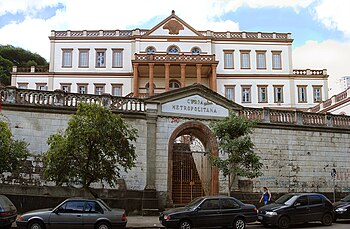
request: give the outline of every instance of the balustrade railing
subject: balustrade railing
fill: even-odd
[[[138,62],[166,62],[194,62],[199,63],[197,62],[204,63],[214,63],[215,61],[215,55],[205,55],[179,54],[135,54],[135,61]]]

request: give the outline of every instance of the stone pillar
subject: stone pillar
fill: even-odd
[[[134,64],[133,65],[133,76],[134,84],[133,89],[134,97],[138,97],[139,93],[139,81],[138,76],[139,78],[138,73],[138,65],[140,64],[136,63]]]
[[[102,105],[103,107],[108,109],[110,108],[111,100],[111,95],[107,93],[103,93],[102,96]]]
[[[5,97],[5,102],[10,103],[11,103],[15,104],[16,102],[17,92],[17,88],[14,86],[8,86],[7,88],[6,86],[7,95]]]
[[[186,73],[186,64],[180,64],[181,68],[181,88],[187,86],[185,85]]]
[[[168,63],[163,64],[165,65],[165,90],[166,92],[169,91],[170,75],[170,64]]]
[[[211,78],[212,82],[212,86],[211,89],[216,92],[217,90],[217,84],[216,80],[217,82],[216,75],[216,70],[217,64],[212,64],[212,80]]]
[[[54,105],[57,106],[64,106],[65,104],[65,93],[64,91],[60,89],[56,89],[55,91],[54,89]]]
[[[149,63],[149,96],[153,96],[154,94],[154,63]]]
[[[49,74],[48,77],[48,89],[49,91],[53,91],[54,89],[54,75],[53,74]]]
[[[196,69],[197,77],[197,81],[195,81],[199,84],[201,84],[201,70],[202,64],[196,64]]]
[[[146,159],[147,163],[146,178],[146,185],[145,189],[155,189],[156,173],[156,131],[157,125],[156,127],[157,121],[157,104],[147,104],[146,107],[146,112],[147,134],[147,154]]]

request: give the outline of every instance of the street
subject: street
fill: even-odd
[[[290,227],[291,229],[295,228],[296,229],[327,229],[325,228],[334,229],[346,229],[350,228],[350,220],[340,220],[332,224],[332,226],[326,227],[322,225],[322,224],[318,222],[312,223],[303,224],[299,225],[291,225]],[[254,225],[247,225],[247,229],[259,228],[261,229],[265,228],[261,225],[257,224],[252,224]]]

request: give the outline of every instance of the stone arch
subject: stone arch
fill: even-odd
[[[192,134],[202,142],[206,149],[210,152],[213,157],[218,156],[218,147],[216,138],[208,126],[198,121],[189,121],[182,124],[175,129],[169,138],[168,147],[168,195],[172,201],[172,194],[173,186],[172,188],[173,168],[173,157],[174,143],[177,137],[187,134]],[[217,195],[219,187],[218,180],[218,170],[215,166],[211,166],[211,185],[210,189],[211,189],[210,195]]]

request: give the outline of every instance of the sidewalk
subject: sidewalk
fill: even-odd
[[[128,220],[126,227],[127,228],[165,228],[160,224],[159,220],[159,217],[157,216],[127,216],[127,220]]]

